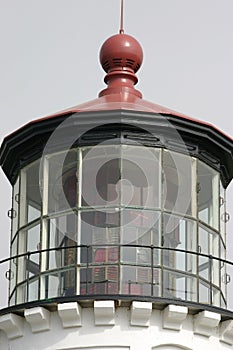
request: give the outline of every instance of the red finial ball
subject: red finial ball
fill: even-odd
[[[103,68],[107,74],[111,69],[118,68],[130,68],[136,73],[140,67],[142,63],[143,59],[143,52],[141,46],[136,39],[129,35],[123,34],[116,34],[105,41],[100,51],[100,61]]]

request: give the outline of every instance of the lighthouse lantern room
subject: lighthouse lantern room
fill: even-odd
[[[0,349],[110,349],[114,350],[123,349],[199,349],[204,346],[209,349],[227,349],[233,345],[233,313],[228,308],[227,288],[232,274],[232,263],[226,260],[226,224],[229,219],[226,209],[226,189],[233,177],[233,140],[213,126],[144,100],[134,86],[137,82],[136,73],[142,64],[143,54],[140,43],[121,29],[120,33],[109,38],[103,45],[100,52],[101,64],[106,73],[105,81],[107,85],[97,99],[45,118],[30,122],[5,138],[1,148],[0,159],[3,170],[12,185],[12,207],[8,213],[11,220],[11,251],[6,276],[9,280],[9,306],[0,311]]]

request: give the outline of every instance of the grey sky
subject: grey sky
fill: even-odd
[[[120,0],[0,0],[0,112],[1,118],[0,139],[29,121],[95,98],[104,85],[103,81],[104,73],[99,64],[98,55],[100,47],[109,36],[119,31],[119,18]],[[125,0],[125,31],[138,39],[144,48],[144,62],[139,74],[139,83],[137,87],[143,94],[146,99],[182,112],[188,115],[210,122],[233,137],[232,105],[233,83],[233,0]],[[10,187],[2,172],[0,176],[1,209],[0,214],[1,234],[0,257],[8,256],[9,219],[6,214],[10,206]],[[228,197],[229,212],[233,218],[233,185],[231,185]],[[232,241],[231,236],[232,221],[228,226],[228,242]],[[5,304],[5,296],[0,296],[0,306]],[[0,270],[0,278],[1,286],[5,278]],[[228,246],[233,251],[233,243]]]

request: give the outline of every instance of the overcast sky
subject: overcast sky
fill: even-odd
[[[120,0],[0,0],[0,112],[1,120],[0,135],[1,139],[29,121],[95,98],[104,85],[103,81],[104,73],[99,63],[98,55],[101,45],[109,36],[119,31],[119,20]],[[233,137],[233,115],[232,111],[233,79],[233,0],[125,0],[125,31],[138,39],[144,49],[144,62],[139,74],[139,83],[137,87],[143,94],[144,98],[202,120],[210,122]],[[10,201],[11,195],[10,188],[2,171],[0,177],[0,212],[1,234],[0,258],[8,256],[9,219],[6,214],[11,205]],[[233,189],[230,185],[228,200],[229,211],[233,218]],[[233,241],[231,234],[232,220],[228,225],[228,241]],[[7,302],[5,296],[0,296],[0,306]],[[1,287],[5,279],[2,271],[0,275]],[[233,249],[233,244],[229,245],[229,249]]]

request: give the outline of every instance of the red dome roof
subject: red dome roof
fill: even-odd
[[[123,34],[117,34],[107,39],[102,46],[100,53],[100,61],[103,68],[107,73],[112,69],[120,67],[123,68],[131,68],[136,73],[140,67],[142,63],[143,59],[143,52],[141,46],[136,39],[129,35]]]

